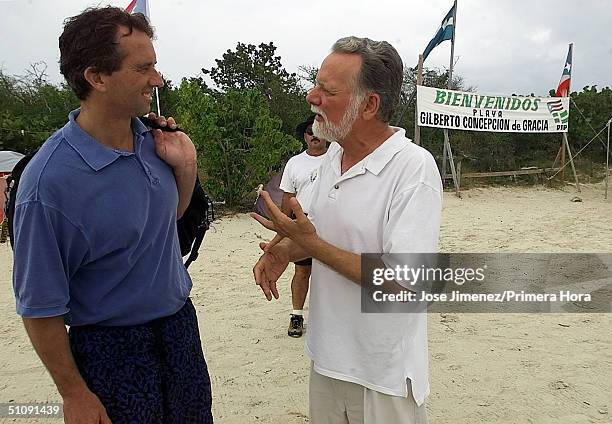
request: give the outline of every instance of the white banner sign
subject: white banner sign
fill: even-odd
[[[421,86],[417,86],[417,113],[419,126],[423,126],[462,130],[502,132],[547,133],[568,132],[569,110],[569,97],[557,97],[551,98],[487,95]]]

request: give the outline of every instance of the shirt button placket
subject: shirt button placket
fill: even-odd
[[[330,191],[328,195],[329,198],[335,200],[337,197],[338,190],[339,188],[339,184],[334,184],[333,188]]]

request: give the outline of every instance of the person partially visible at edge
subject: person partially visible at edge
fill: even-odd
[[[396,50],[389,43],[348,36],[337,41],[320,67],[315,86],[306,96],[316,117],[313,128],[315,136],[333,141],[317,173],[307,218],[297,200],[291,198],[290,205],[296,217],[293,221],[274,206],[266,192],[262,193],[272,220],[253,215],[262,225],[277,232],[273,241],[259,245],[265,251],[253,269],[255,279],[268,300],[279,297],[276,283],[290,261],[313,257],[309,310],[309,328],[304,349],[312,361],[309,386],[310,422],[314,424],[336,423],[399,424],[427,422],[425,400],[429,392],[426,312],[365,314],[361,312],[361,253],[436,252],[441,219],[442,189],[440,175],[432,155],[406,138],[405,130],[388,125],[399,102],[403,73],[402,62]]]
[[[196,152],[192,141],[183,133],[151,132],[137,117],[149,113],[153,90],[164,85],[156,67],[156,56],[152,43],[153,31],[143,14],[131,15],[116,7],[91,8],[66,20],[60,39],[60,70],[80,101],[80,108],[70,113],[68,122],[42,145],[23,173],[17,196],[15,215],[14,285],[17,313],[21,315],[32,344],[53,379],[63,400],[65,423],[212,423],[210,381],[201,346],[195,309],[189,298],[192,283],[181,259],[176,222],[188,206],[196,179]],[[157,119],[161,125],[177,126],[173,119]]]
[[[319,167],[327,150],[327,141],[314,135],[312,127],[314,120],[313,114],[296,127],[296,136],[303,139],[306,144],[307,149],[297,155],[290,158],[284,169],[280,185],[280,189],[284,191],[281,207],[282,212],[288,216],[292,216],[292,211],[288,201],[295,196],[307,215],[313,186],[312,172]],[[293,310],[290,316],[288,335],[292,337],[302,337],[304,330],[304,324],[303,309],[308,291],[312,262],[310,257],[295,263],[295,269],[291,284],[292,302]]]

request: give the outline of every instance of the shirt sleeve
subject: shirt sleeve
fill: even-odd
[[[77,271],[89,251],[87,241],[81,230],[71,222],[59,211],[38,201],[30,201],[16,205],[14,225],[15,235],[13,281],[17,313],[25,318],[40,318],[64,315],[69,312],[68,303],[70,299],[69,290],[70,279]]]
[[[281,178],[281,182],[278,187],[286,193],[291,193],[295,194],[296,192],[295,186],[293,182],[294,178],[293,177],[293,157],[287,163],[283,172],[283,177]]]
[[[419,183],[417,186],[396,195],[391,204],[387,224],[384,229],[383,240],[383,252],[388,253],[435,253],[437,249],[441,220],[442,204],[442,192],[424,183]]]
[[[292,173],[293,167],[293,157],[287,163],[284,169],[279,188],[286,193],[290,193],[295,194],[296,190],[293,180],[294,180]]]
[[[399,194],[393,199],[390,210],[389,219],[384,230],[383,251],[385,252],[381,258],[387,268],[402,268],[406,266],[416,269],[423,267],[428,268],[435,265],[435,255],[430,255],[437,252],[442,212],[442,192],[424,183],[419,183],[416,187]],[[415,281],[410,284],[406,281],[397,281],[406,288],[414,288],[415,282],[421,290],[425,288],[423,284]]]

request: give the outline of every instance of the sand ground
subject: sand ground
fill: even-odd
[[[612,423],[612,314],[431,314],[429,318],[429,341],[431,393],[427,405],[430,424],[496,423]],[[303,351],[303,340],[288,338],[286,332],[291,306],[289,284],[291,273],[286,273],[280,282],[281,296],[279,301],[267,302],[252,280],[251,269],[258,256],[258,242],[269,238],[271,234],[245,214],[220,219],[206,236],[199,260],[191,268],[194,285],[192,297],[198,311],[201,335],[213,386],[215,421],[222,424],[268,423],[288,424],[308,422],[307,381],[309,362]],[[446,192],[440,248],[447,252],[612,252],[612,200],[604,201],[602,186],[583,186],[582,203],[570,202],[576,194],[572,187],[559,190],[530,187],[472,189],[464,192],[462,200]],[[7,245],[0,245],[0,344],[0,402],[43,402],[60,400],[53,384],[30,345],[19,318],[15,314],[11,283],[11,251]],[[53,420],[1,420],[5,422],[45,423]]]

